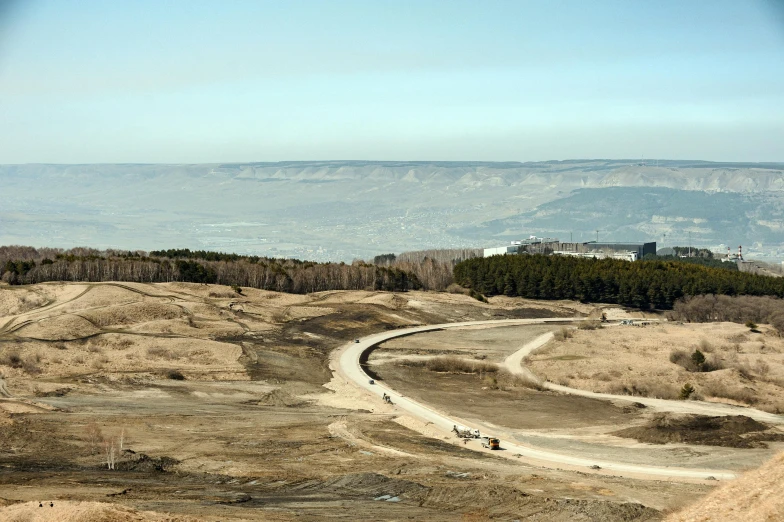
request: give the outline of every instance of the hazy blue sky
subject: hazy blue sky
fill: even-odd
[[[750,161],[784,161],[784,17],[780,1],[727,0],[697,1],[388,1],[135,1],[0,0],[0,163],[47,162],[194,162],[332,159],[537,160],[579,158],[679,158]]]

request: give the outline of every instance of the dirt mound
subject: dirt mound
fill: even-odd
[[[781,495],[781,486],[784,482],[784,453],[780,453],[758,469],[749,472],[735,480],[725,484],[687,508],[668,517],[665,522],[733,522],[737,521],[752,522],[763,522],[784,520],[784,495]]]
[[[83,316],[99,327],[126,325],[149,322],[156,320],[168,320],[180,317],[184,314],[183,310],[174,305],[157,303],[143,302],[117,306],[109,307],[82,313]]]
[[[632,438],[642,442],[657,444],[678,443],[731,447],[736,448],[768,448],[764,441],[784,441],[784,434],[770,431],[770,426],[745,416],[735,416],[715,417],[696,415],[659,414],[646,425],[629,428],[613,432],[613,435],[626,438]]]
[[[491,485],[479,488],[475,483],[445,486],[436,486],[429,491],[421,506],[442,510],[450,509],[454,512],[463,513],[465,520],[489,520],[493,519],[542,520],[562,522],[623,521],[634,521],[638,522],[660,520],[661,515],[659,511],[638,503],[579,499],[561,499],[529,494],[512,487],[500,485]]]
[[[325,490],[347,494],[354,494],[376,497],[387,495],[391,497],[397,497],[404,495],[409,498],[414,497],[424,497],[428,488],[415,482],[391,478],[375,473],[365,472],[367,473],[354,473],[334,477],[324,481],[310,481],[302,484],[295,489],[312,489]]]
[[[43,295],[32,290],[16,288],[10,291],[0,292],[0,316],[19,314],[42,306],[47,303],[47,298]]]
[[[141,512],[122,506],[104,503],[90,502],[58,501],[53,501],[53,507],[47,502],[39,506],[39,502],[30,502],[8,506],[0,509],[0,519],[7,522],[49,522],[53,521],[64,522],[197,522],[201,520],[189,516],[164,514],[152,512]]]
[[[262,406],[295,407],[305,404],[307,403],[288,392],[281,389],[277,389],[263,395],[258,401],[254,401],[259,405]]]
[[[72,340],[87,337],[98,333],[99,329],[86,319],[79,316],[71,315],[65,315],[63,316],[43,319],[25,326],[18,331],[18,334],[24,337],[56,341],[61,340]]]
[[[132,459],[128,461],[121,461],[116,464],[116,469],[126,471],[155,472],[167,472],[180,462],[175,459],[166,456],[160,457],[151,457],[142,453],[138,454],[134,454]]]

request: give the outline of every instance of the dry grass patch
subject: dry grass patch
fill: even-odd
[[[573,333],[572,330],[566,327],[563,327],[555,332],[554,333],[554,339],[557,341],[562,342],[573,337]]]
[[[171,350],[160,346],[155,346],[147,349],[147,355],[153,358],[156,358],[170,360],[176,360],[180,358],[180,356]]]
[[[499,371],[498,365],[480,360],[470,360],[448,355],[433,357],[428,359],[412,360],[404,360],[399,363],[403,366],[423,367],[429,371],[447,373],[494,373]]]

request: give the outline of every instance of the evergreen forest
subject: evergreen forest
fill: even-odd
[[[724,295],[784,296],[784,278],[777,278],[677,261],[639,261],[633,262],[611,259],[596,259],[559,256],[529,255],[508,255],[469,259],[457,264],[454,269],[454,282],[488,296],[497,295],[516,296],[535,299],[572,299],[588,302],[614,303],[644,309],[672,309],[675,302],[682,297],[705,294]]]

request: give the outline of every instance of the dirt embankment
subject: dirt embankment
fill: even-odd
[[[749,472],[741,477],[718,488],[703,498],[697,499],[691,506],[667,517],[665,522],[771,522],[784,520],[784,497],[781,493],[781,487],[784,482],[784,453],[780,453],[758,469]]]
[[[694,415],[659,414],[646,424],[613,432],[612,435],[635,439],[641,442],[657,444],[678,443],[719,446],[738,448],[768,448],[766,442],[784,441],[784,433],[765,424],[744,416],[726,417],[713,417]]]

